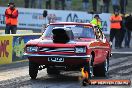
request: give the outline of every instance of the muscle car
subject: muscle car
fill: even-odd
[[[109,59],[111,55],[111,48],[109,43],[102,31],[101,29],[94,25],[89,23],[66,22],[65,22],[61,22],[57,23],[50,23],[46,28],[44,32],[40,38],[28,41],[25,48],[25,53],[24,55],[28,57],[29,61],[29,74],[31,78],[32,79],[36,79],[38,71],[38,70],[42,69],[47,68],[47,74],[51,75],[58,74],[62,71],[78,71],[82,68],[84,68],[84,71],[87,71],[89,75],[90,79],[91,78],[94,76],[106,76],[108,73],[109,63]]]

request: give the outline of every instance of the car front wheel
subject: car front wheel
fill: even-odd
[[[31,61],[29,61],[29,74],[31,78],[32,79],[36,79],[38,71],[39,65]]]
[[[84,73],[85,71],[88,72],[88,78],[83,78],[82,81],[82,85],[85,86],[87,85],[89,79],[92,79],[94,75],[93,69],[93,65],[94,61],[93,62],[94,58],[92,54],[90,57],[90,59],[89,63],[86,63],[84,67]]]

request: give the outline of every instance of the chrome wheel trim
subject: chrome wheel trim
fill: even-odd
[[[106,59],[105,62],[105,72],[108,72],[108,59]]]
[[[109,65],[108,67],[109,63],[108,65],[108,59],[106,59],[105,64],[105,77],[108,77],[108,71]]]
[[[89,65],[90,71],[90,75],[92,78],[93,74],[93,65],[92,67],[91,63],[93,56],[91,54],[90,59]]]

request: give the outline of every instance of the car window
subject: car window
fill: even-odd
[[[44,36],[48,37],[52,37],[53,34],[52,33],[53,28],[59,27],[63,27],[69,30],[69,29],[72,30],[73,34],[75,38],[95,38],[95,35],[92,27],[88,26],[78,25],[49,25],[46,29],[43,35]]]

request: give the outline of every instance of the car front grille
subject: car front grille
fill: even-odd
[[[40,48],[39,51],[42,52],[61,52],[70,53],[74,53],[74,48]]]

